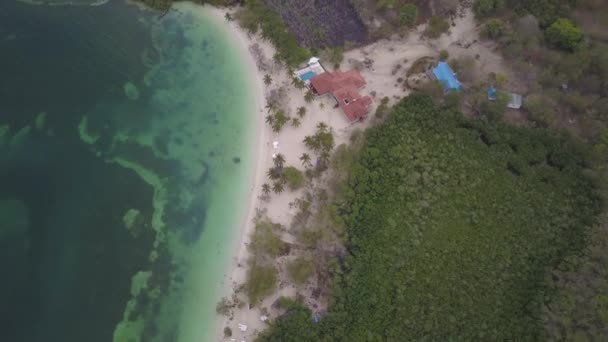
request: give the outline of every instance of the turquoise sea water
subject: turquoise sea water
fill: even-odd
[[[67,1],[47,0],[34,4],[11,0],[0,1],[0,268],[2,276],[0,283],[0,338],[4,341],[211,341],[215,317],[215,305],[221,294],[221,280],[237,233],[252,166],[254,103],[240,54],[223,26],[194,4],[182,3],[160,19],[159,14],[127,4],[124,0],[97,1],[78,0],[72,5],[49,6]]]

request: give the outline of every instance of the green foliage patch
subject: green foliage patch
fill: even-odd
[[[408,3],[402,6],[401,7],[399,11],[399,16],[400,24],[406,27],[412,27],[416,22],[418,14],[418,10],[416,6],[416,5]]]
[[[262,221],[257,223],[254,232],[253,232],[249,246],[250,251],[256,256],[268,256],[272,258],[288,253],[288,247],[279,237],[274,231],[273,223]]]
[[[563,49],[570,50],[576,50],[581,44],[583,40],[583,34],[570,20],[566,19],[560,18],[548,27],[545,33],[547,40],[551,43]]]
[[[310,57],[310,52],[298,44],[295,36],[289,31],[279,15],[274,11],[270,9],[260,0],[245,0],[245,7],[241,10],[237,16],[237,20],[247,29],[252,32],[257,32],[258,28],[261,28],[262,37],[273,43],[277,50],[275,58],[284,62],[289,66],[295,67],[296,66]]]
[[[247,281],[245,284],[245,291],[251,303],[255,304],[257,303],[267,296],[273,293],[277,285],[277,271],[273,265],[262,265],[254,263],[250,264],[247,273]]]
[[[296,285],[301,285],[305,283],[312,274],[314,270],[314,266],[311,260],[306,259],[301,257],[301,258],[296,259],[291,262],[287,264],[287,269],[290,276],[293,281]]]
[[[489,38],[494,39],[500,37],[504,33],[505,27],[504,23],[502,20],[498,19],[490,19],[485,25],[482,31],[481,30],[481,35],[486,38]]]
[[[323,318],[316,331],[326,341],[435,340],[535,340],[541,335],[540,311],[545,294],[545,274],[565,257],[581,249],[588,229],[594,222],[598,206],[589,181],[582,175],[584,163],[576,146],[547,130],[511,127],[495,121],[464,119],[459,112],[437,108],[428,96],[414,95],[400,102],[384,123],[367,131],[364,145],[353,164],[344,201],[337,210],[345,220],[349,255],[342,263],[346,275],[337,277],[329,314]],[[290,341],[305,341],[314,332],[292,329],[306,324],[303,312],[300,316],[285,316],[261,341],[277,341],[276,336],[290,336]]]
[[[296,168],[292,166],[288,166],[283,169],[283,176],[290,190],[296,190],[300,188],[305,184],[305,180],[304,176],[302,172]]]
[[[476,0],[473,5],[473,11],[476,17],[480,18],[495,14],[503,9],[504,9],[505,5],[504,0]]]

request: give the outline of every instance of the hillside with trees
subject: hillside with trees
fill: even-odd
[[[333,299],[329,311],[316,326],[297,304],[287,307],[285,315],[260,337],[261,341],[306,341],[313,336],[322,340],[350,341],[371,340],[444,340],[456,336],[468,340],[532,340],[542,336],[541,310],[548,290],[545,276],[567,256],[575,255],[584,248],[587,234],[596,223],[599,201],[584,174],[586,164],[579,146],[546,129],[519,128],[483,119],[469,120],[456,110],[437,108],[429,97],[417,95],[407,98],[395,107],[384,123],[367,131],[364,148],[356,155],[344,197],[335,201],[346,225],[348,256],[339,262],[341,269],[334,279]]]

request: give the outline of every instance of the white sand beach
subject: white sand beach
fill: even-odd
[[[327,97],[318,98],[308,104],[304,99],[305,90],[299,90],[292,86],[285,67],[276,65],[273,61],[274,49],[270,43],[241,29],[235,21],[226,21],[225,14],[233,11],[205,6],[202,10],[210,14],[222,25],[226,25],[233,35],[251,72],[251,86],[255,88],[255,103],[250,114],[257,116],[256,125],[257,136],[253,152],[257,160],[252,175],[248,201],[230,265],[225,274],[225,297],[231,298],[238,286],[245,282],[249,255],[247,244],[254,227],[257,214],[261,212],[274,222],[288,227],[297,210],[292,204],[306,190],[288,191],[271,195],[269,200],[262,200],[261,185],[266,182],[266,170],[273,166],[272,154],[280,153],[285,156],[286,164],[302,169],[299,157],[308,151],[303,143],[304,136],[313,135],[319,122],[324,122],[333,130],[336,146],[347,142],[355,129],[364,129],[375,122],[373,113],[383,97],[388,97],[391,105],[411,92],[397,79],[406,77],[405,73],[417,59],[427,56],[436,57],[441,49],[446,49],[455,55],[468,53],[467,49],[461,47],[465,34],[468,40],[477,35],[477,30],[472,24],[470,9],[465,16],[456,20],[451,33],[433,41],[422,38],[423,25],[414,30],[406,37],[395,37],[345,52],[341,70],[348,70],[357,67],[367,83],[360,93],[372,96],[373,100],[368,118],[361,122],[350,123],[339,108],[334,108],[335,102]],[[247,305],[234,308],[230,317],[219,317],[216,331],[217,341],[251,341],[267,324],[261,320],[263,307],[269,311],[271,319],[277,318],[270,305],[281,296],[295,297],[296,288],[280,277],[277,291],[260,304],[250,309]],[[294,116],[298,107],[306,107],[307,113],[297,128],[287,125],[276,135],[264,121],[266,97],[280,88],[286,91],[284,107],[288,116]],[[495,54],[488,47],[483,58],[492,60]],[[262,81],[266,74],[272,76],[272,83],[268,86]],[[232,330],[232,337],[224,337],[223,330],[226,326]],[[293,241],[294,237],[287,232],[281,238],[287,242]],[[285,261],[278,258],[276,264],[280,273]],[[246,331],[239,330],[239,325],[247,325]],[[239,293],[241,301],[247,302],[243,294]],[[399,73],[393,72],[398,64]],[[276,149],[273,142],[279,142]],[[324,68],[331,67],[325,63]]]

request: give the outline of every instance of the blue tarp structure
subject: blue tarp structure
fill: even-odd
[[[496,93],[497,93],[496,89],[492,86],[488,89],[488,99],[492,101],[495,100],[496,100]]]
[[[437,66],[433,70],[433,74],[435,75],[436,79],[440,81],[443,85],[446,91],[453,90],[460,90],[461,86],[459,82],[455,77],[454,73],[446,62],[439,62]]]

